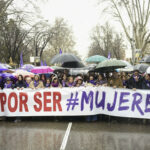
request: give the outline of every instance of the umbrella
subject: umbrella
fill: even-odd
[[[142,58],[140,62],[143,63],[150,63],[150,56],[146,56]]]
[[[150,74],[150,66],[149,66],[146,71],[147,74]]]
[[[0,72],[8,70],[9,69],[4,66],[5,65],[0,64]]]
[[[35,66],[31,64],[26,64],[22,66],[21,69],[22,69],[26,70],[30,72]]]
[[[138,64],[134,66],[134,70],[137,70],[142,73],[145,73],[147,69],[149,66],[148,64]]]
[[[80,62],[66,62],[62,64],[62,67],[67,68],[81,68],[86,67]]]
[[[106,60],[107,60],[107,58],[103,56],[97,55],[93,55],[95,56],[92,56],[86,59],[86,62],[94,63],[98,63],[103,61]]]
[[[12,74],[8,73],[2,73],[0,74],[4,80],[7,78],[9,78],[15,81],[18,79]]]
[[[126,64],[123,62],[119,60],[118,60],[108,59],[110,60],[106,60],[102,62],[97,65],[95,71],[109,72],[113,71],[118,68],[121,68],[126,67]]]
[[[55,70],[48,66],[38,66],[40,67],[36,67],[31,70],[32,73],[40,74],[44,74],[53,72]]]
[[[5,68],[9,69],[13,68],[9,65],[7,64],[0,63],[0,65],[4,66]]]
[[[29,76],[30,77],[34,77],[34,74],[25,70],[19,69],[17,70],[12,74],[17,77],[20,75],[22,75],[24,77]]]
[[[68,53],[64,53],[62,54],[58,54],[53,57],[51,61],[51,64],[59,63],[63,64],[61,63],[70,62],[80,62],[80,59],[76,56],[72,54]]]

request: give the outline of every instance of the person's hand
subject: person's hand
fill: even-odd
[[[23,90],[25,88],[23,87],[20,89]]]
[[[18,90],[21,88],[17,87],[17,91]]]
[[[138,81],[139,79],[136,75],[135,77],[135,81],[139,82]]]
[[[136,91],[136,88],[131,89],[134,91]]]
[[[114,89],[118,88],[116,87],[118,86],[113,86]]]

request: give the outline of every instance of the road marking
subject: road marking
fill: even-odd
[[[60,150],[65,150],[68,139],[71,129],[72,125],[72,123],[71,121],[68,125],[67,129],[65,134],[61,145]]]

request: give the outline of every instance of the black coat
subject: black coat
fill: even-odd
[[[15,88],[26,88],[26,83],[23,81],[17,81],[15,85]]]
[[[146,82],[146,80],[144,78],[142,84],[142,89],[150,89],[150,82]]]
[[[2,80],[0,83],[0,88],[3,89],[4,87],[4,82]]]
[[[131,89],[134,88],[138,89],[142,89],[142,85],[143,79],[140,75],[139,78],[139,80],[137,81],[135,81],[133,75],[127,82],[127,88]]]

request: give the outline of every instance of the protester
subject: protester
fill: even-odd
[[[142,82],[142,89],[150,89],[150,74],[145,74],[144,78]]]
[[[29,86],[32,80],[30,77],[26,77],[25,80],[26,88],[29,88]]]
[[[77,76],[75,80],[75,87],[83,87],[84,86],[83,79],[81,76]]]
[[[10,78],[6,78],[6,81],[4,85],[4,89],[13,88],[14,88],[13,83]]]
[[[40,77],[40,79],[43,83],[44,86],[46,82],[46,75],[45,74],[41,74]]]
[[[94,78],[95,78],[94,75],[90,74],[89,77],[88,81],[87,82],[87,86],[96,86],[96,82]]]
[[[24,80],[22,75],[19,75],[18,78],[18,80],[15,85],[15,88],[20,89],[26,88],[26,84]]]
[[[126,75],[124,73],[121,77],[124,89],[125,88],[127,88],[128,84],[128,80]]]
[[[142,76],[140,75],[138,70],[135,70],[133,74],[128,81],[128,85],[127,85],[129,89],[142,89]]]
[[[108,86],[115,88],[123,88],[123,84],[121,79],[118,73],[119,72],[114,71],[112,75],[113,76],[109,78],[108,81]]]
[[[58,79],[59,78],[55,76],[55,77],[52,78],[51,87],[60,87],[61,89],[62,86],[59,81]]]
[[[51,81],[48,77],[46,80],[46,82],[44,86],[47,88],[50,88],[51,86]]]
[[[35,75],[34,78],[34,80],[30,83],[29,87],[33,89],[44,88],[43,82],[41,80],[40,82],[40,78],[39,75]]]
[[[67,83],[66,84],[67,87],[74,87],[75,86],[74,77],[73,76],[69,76],[68,79]]]
[[[99,74],[98,77],[97,82],[96,80],[96,85],[99,86],[107,86],[107,81],[104,76],[103,74]]]
[[[62,87],[67,87],[66,82],[67,84],[67,75],[65,74],[63,74],[61,83],[62,85]]]

